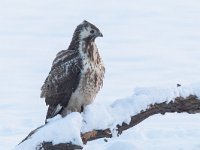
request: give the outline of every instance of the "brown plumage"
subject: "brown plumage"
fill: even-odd
[[[101,37],[103,36],[99,29],[92,24],[84,20],[75,30],[73,37],[68,49],[59,52],[53,62],[51,70],[44,83],[41,89],[42,91],[40,96],[45,98],[46,105],[48,105],[48,109],[46,119],[52,118],[58,114],[65,116],[71,112],[77,111],[80,112],[82,107],[91,103],[102,86],[105,69],[97,48],[95,42],[96,37]]]

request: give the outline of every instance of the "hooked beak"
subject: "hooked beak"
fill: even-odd
[[[103,37],[103,35],[100,31],[97,33],[97,37]]]

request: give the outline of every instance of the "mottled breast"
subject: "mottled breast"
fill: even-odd
[[[101,59],[97,48],[95,43],[93,42],[86,45],[85,45],[83,53],[80,55],[82,55],[83,69],[80,82],[78,88],[78,90],[83,98],[84,98],[83,103],[83,105],[86,105],[91,103],[102,86],[103,85],[103,81],[105,70],[104,65]]]

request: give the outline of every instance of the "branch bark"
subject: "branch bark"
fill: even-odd
[[[118,135],[122,134],[123,131],[128,129],[138,124],[147,118],[153,115],[158,114],[172,113],[174,112],[181,113],[186,112],[190,114],[200,113],[200,100],[198,100],[197,96],[193,95],[190,95],[190,96],[186,98],[180,97],[175,98],[175,100],[168,103],[167,102],[151,104],[146,110],[142,110],[141,112],[136,115],[131,117],[131,120],[129,124],[124,123],[121,125],[117,125],[116,127],[116,131]],[[104,130],[94,130],[89,132],[83,133],[81,135],[84,144],[85,144],[89,141],[101,138],[111,138],[112,136],[112,132],[109,128]],[[41,144],[39,149],[50,150],[81,150],[82,148],[81,146],[70,144],[72,143],[62,143],[55,145],[54,145],[50,142],[45,142],[45,141]],[[27,138],[25,138],[22,142],[28,139],[28,137],[37,132],[38,127],[37,129],[33,131],[29,134]]]

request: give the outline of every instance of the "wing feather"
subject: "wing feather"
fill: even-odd
[[[54,117],[55,115],[59,113],[58,108],[58,106],[62,106],[60,107],[59,108],[61,111],[61,108],[66,107],[72,94],[75,90],[77,87],[79,83],[81,70],[82,66],[81,59],[78,52],[73,50],[63,50],[57,54],[55,59],[54,60],[52,65],[51,70],[43,85],[41,89],[41,95],[42,99],[44,96],[46,104],[50,106],[49,107],[47,114],[46,119]]]

